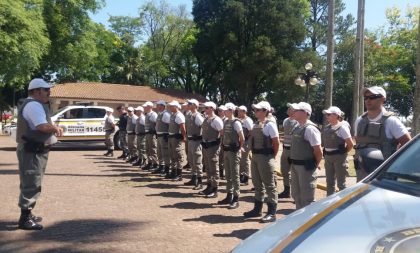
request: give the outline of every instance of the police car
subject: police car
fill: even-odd
[[[275,252],[324,253],[328,252],[353,253],[369,252],[374,253],[403,253],[420,252],[420,186],[420,134],[387,160],[363,181],[351,187],[297,211],[260,230],[242,242],[232,252],[236,253],[253,252]]]
[[[63,129],[63,137],[58,137],[58,141],[62,143],[69,142],[103,142],[105,138],[105,132],[104,127],[107,107],[103,106],[77,105],[70,105],[62,108],[51,116],[52,123]],[[118,127],[114,139],[117,148],[119,147],[118,132]]]

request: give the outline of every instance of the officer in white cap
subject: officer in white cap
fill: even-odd
[[[376,168],[369,168],[363,164],[363,158],[368,156],[368,151],[373,149],[380,150],[384,159],[386,159],[396,151],[398,145],[402,146],[409,141],[411,137],[407,129],[397,117],[393,116],[393,113],[386,110],[383,105],[386,99],[386,92],[382,87],[375,86],[367,88],[364,88],[363,93],[365,104],[367,111],[361,116],[357,118],[354,127],[354,131],[356,142],[355,148],[356,152],[354,159],[357,177],[358,181],[362,180]]]
[[[221,179],[225,179],[224,170],[224,151],[221,147],[219,155],[219,175]],[[225,105],[220,105],[218,108],[218,115],[221,119],[223,122],[227,119],[226,118],[225,112],[227,109]]]
[[[127,108],[128,114],[127,125],[126,129],[127,133],[127,143],[128,147],[129,155],[127,158],[126,162],[131,163],[138,159],[137,154],[136,139],[135,130],[136,122],[138,117],[135,115],[133,107],[129,107]]]
[[[145,123],[144,108],[141,106],[139,106],[135,108],[135,113],[138,118],[137,117],[135,128],[136,139],[138,158],[132,165],[135,166],[143,166],[146,162],[147,158],[146,151],[145,130]]]
[[[218,202],[218,204],[225,204],[229,205],[228,209],[235,209],[239,207],[240,183],[240,168],[241,151],[244,151],[243,147],[245,140],[243,133],[242,125],[239,119],[235,118],[234,114],[236,110],[236,106],[232,103],[227,103],[225,106],[227,110],[225,112],[226,118],[224,122],[222,145],[222,149],[224,150],[224,164],[226,175],[227,184],[226,185],[226,189],[227,193],[226,198]]]
[[[207,186],[204,190],[199,192],[198,195],[203,195],[209,198],[213,198],[217,197],[218,191],[218,182],[219,178],[218,171],[220,144],[221,142],[220,137],[223,130],[223,123],[222,119],[215,114],[217,106],[214,102],[205,102],[204,105],[206,117],[202,125],[202,134],[203,142],[202,140],[203,154],[204,166],[206,167],[207,179]]]
[[[319,130],[315,124],[309,119],[312,112],[311,106],[305,102],[291,104],[290,106],[293,110],[293,117],[299,124],[293,129],[291,143],[290,160],[291,166],[290,170],[291,174],[291,193],[296,205],[296,209],[302,208],[310,204],[315,201],[315,194],[317,175],[316,169],[319,169],[319,165],[322,158],[321,139],[321,135]]]
[[[203,188],[202,181],[203,174],[202,157],[202,147],[201,143],[202,139],[202,125],[204,121],[204,118],[198,110],[199,106],[199,102],[195,99],[189,99],[187,101],[189,108],[190,113],[186,115],[186,126],[188,142],[186,146],[188,146],[187,155],[189,158],[192,174],[191,180],[183,184],[189,186],[194,186],[193,190],[200,190]]]
[[[107,153],[104,154],[104,156],[111,157],[113,156],[114,147],[114,143],[113,139],[115,134],[115,120],[113,114],[114,109],[107,107],[106,110],[106,114],[104,126],[105,134],[105,144],[107,148]]]
[[[326,117],[329,124],[322,129],[322,137],[323,153],[325,160],[325,168],[327,187],[327,196],[332,195],[335,191],[335,183],[337,180],[337,186],[340,191],[346,188],[346,180],[348,165],[347,156],[353,147],[353,142],[350,130],[347,125],[342,123],[339,119],[343,113],[340,108],[334,106],[322,111]]]
[[[28,91],[29,96],[20,103],[18,107],[18,114],[16,140],[18,144],[16,149],[19,166],[20,191],[18,204],[21,209],[21,213],[17,228],[25,230],[40,230],[44,227],[39,223],[43,219],[32,214],[32,210],[35,206],[41,192],[42,181],[48,160],[49,146],[57,141],[55,136],[62,136],[63,130],[52,123],[49,111],[49,106],[50,88],[53,87],[42,79],[37,78],[32,80],[29,84]]]
[[[184,143],[186,142],[186,138],[185,117],[181,112],[181,106],[178,101],[175,100],[169,103],[168,103],[171,114],[169,128],[169,151],[171,162],[171,172],[170,179],[177,181],[182,181],[182,167],[184,151]]]
[[[120,159],[126,159],[129,155],[127,141],[127,133],[126,129],[128,120],[128,117],[127,112],[124,106],[119,106],[118,105],[117,110],[119,114],[119,120],[117,124],[119,128],[118,137],[119,135],[120,144],[120,148],[121,148],[123,152],[120,156],[116,158]]]
[[[283,140],[283,148],[280,161],[281,172],[283,179],[283,184],[284,188],[282,192],[278,194],[278,198],[290,198],[290,166],[289,162],[290,156],[291,142],[292,132],[294,128],[298,124],[296,120],[293,119],[293,109],[289,106],[292,104],[288,103],[287,105],[288,107],[287,111],[288,117],[283,122],[284,139]]]
[[[275,158],[279,150],[279,135],[276,123],[267,117],[272,108],[267,101],[262,101],[257,104],[252,105],[257,119],[251,132],[251,144],[252,154],[251,167],[252,181],[255,188],[254,207],[251,211],[245,212],[244,216],[248,218],[253,217],[260,217],[262,214],[263,201],[267,195],[266,199],[268,208],[266,215],[260,221],[264,223],[276,221],[277,201],[277,195],[275,169]]]
[[[169,177],[170,158],[169,149],[169,142],[168,138],[169,132],[169,126],[171,114],[166,109],[166,101],[160,100],[156,103],[156,107],[158,115],[156,121],[157,148],[157,155],[159,163],[158,169],[151,173],[156,174],[165,174],[168,179]]]
[[[187,122],[187,118],[191,115],[191,111],[189,107],[188,100],[181,104],[181,111],[185,117]],[[186,164],[183,168],[184,169],[190,169],[191,167],[190,163],[191,165],[190,157],[188,155],[188,139],[187,142],[185,145],[185,151],[187,159],[187,163]],[[186,122],[186,126],[187,128],[187,124]]]
[[[145,113],[145,121],[146,143],[146,148],[147,158],[148,160],[146,165],[142,167],[140,167],[144,170],[153,170],[157,168],[158,167],[157,150],[156,127],[157,113],[153,111],[153,103],[149,101],[145,102],[143,106]]]
[[[245,139],[244,148],[244,152],[241,153],[240,171],[241,175],[240,180],[242,185],[248,185],[248,182],[250,174],[250,163],[251,165],[250,152],[251,148],[250,143],[250,137],[252,129],[254,123],[252,119],[248,116],[247,115],[247,107],[243,105],[238,107],[238,119],[241,121],[244,135]]]

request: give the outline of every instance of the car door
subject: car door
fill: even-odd
[[[55,124],[63,129],[63,136],[58,139],[60,140],[74,140],[83,139],[85,135],[85,125],[83,120],[84,108],[71,108],[63,112],[56,118]]]
[[[103,140],[105,136],[104,124],[105,120],[106,112],[104,108],[85,108],[85,134],[87,139],[92,140]]]

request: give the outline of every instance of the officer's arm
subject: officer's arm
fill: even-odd
[[[179,124],[179,125],[181,132],[182,136],[183,134],[183,140],[186,141],[186,132],[185,123],[183,123]]]
[[[352,138],[347,138],[346,140],[345,138],[346,147],[346,151],[347,153],[351,151],[354,145]]]
[[[242,148],[245,140],[244,136],[243,131],[241,131],[237,134],[239,135],[239,140],[240,148]]]
[[[314,145],[316,146],[312,146],[313,150],[313,152],[316,162],[316,167],[319,167],[319,165],[321,161],[323,155],[322,152],[321,145]]]
[[[279,150],[280,142],[279,137],[275,137],[273,138],[272,139],[272,147],[274,151],[274,156],[277,156]]]
[[[63,132],[63,130],[59,127],[57,127],[49,123],[44,123],[46,124],[41,124],[37,126],[36,127],[37,130],[44,133],[52,133],[57,135],[58,136],[62,136]]]
[[[411,137],[409,133],[407,133],[405,134],[398,139],[398,142],[400,145],[401,146],[405,145],[407,142],[411,140]]]

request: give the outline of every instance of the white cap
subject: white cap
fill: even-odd
[[[228,102],[230,103],[226,103],[225,106],[227,109],[228,110],[230,110],[235,111],[236,109],[236,105],[233,105],[235,104]]]
[[[130,107],[127,108],[127,111],[132,111],[130,112],[134,111],[134,108],[130,106]]]
[[[139,106],[137,107],[133,110],[138,111],[142,111],[143,113],[144,109],[142,106]]]
[[[169,103],[167,104],[170,106],[175,106],[180,109],[181,109],[181,106],[178,101],[174,100]]]
[[[156,105],[161,105],[165,106],[166,104],[166,102],[164,100],[160,100],[156,102]],[[147,103],[147,102],[146,101],[146,103]]]
[[[311,115],[312,113],[312,109],[311,105],[305,102],[299,102],[301,103],[296,103],[288,104],[289,107],[295,110],[305,110],[303,111],[307,112],[307,114]]]
[[[149,101],[146,102],[141,106],[145,107],[149,107],[147,106],[153,107],[153,103]]]
[[[372,86],[374,87],[368,87],[363,89],[362,94],[363,92],[363,96],[367,91],[369,91],[373,94],[378,95],[382,95],[385,99],[386,97],[386,92],[382,87],[376,86]]]
[[[188,106],[188,102],[186,101],[181,105],[184,106]]]
[[[29,82],[28,90],[31,90],[39,88],[52,88],[52,85],[51,85],[44,80],[40,78],[35,78]]]
[[[238,110],[241,110],[247,112],[247,107],[243,105],[242,105],[238,107]]]
[[[261,101],[261,102],[252,105],[252,108],[257,109],[264,109],[268,111],[271,111],[271,104],[270,106],[269,102],[265,101]]]
[[[198,108],[199,104],[198,100],[194,99],[189,99],[188,98],[187,103],[190,103],[196,105]]]
[[[202,105],[204,105],[204,107],[210,107],[214,109],[215,111],[217,107],[217,105],[213,102],[206,102]]]
[[[225,111],[227,110],[227,107],[224,105],[220,105],[218,108],[218,110]]]
[[[323,110],[323,114],[335,114],[339,116],[340,116],[344,113],[340,110],[341,109],[335,106],[331,106],[331,107],[325,110]]]
[[[115,109],[109,107],[105,108],[106,112],[110,112],[112,113],[115,111],[113,110]]]

